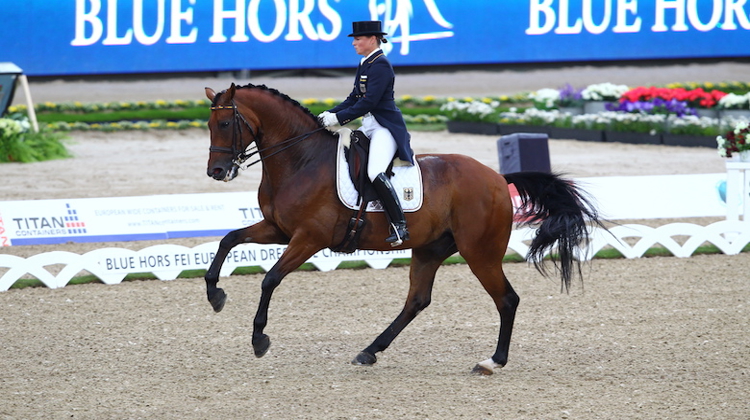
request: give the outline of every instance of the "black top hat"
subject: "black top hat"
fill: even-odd
[[[387,33],[383,32],[380,21],[358,21],[352,23],[353,31],[352,33],[348,35],[349,37],[364,36],[383,35],[387,35]]]

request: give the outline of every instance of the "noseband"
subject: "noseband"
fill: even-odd
[[[232,162],[237,168],[244,169],[260,162],[283,151],[307,138],[313,134],[324,129],[326,127],[320,127],[314,130],[295,137],[290,138],[274,145],[261,149],[259,143],[260,137],[260,132],[256,133],[250,124],[240,112],[234,100],[232,100],[230,106],[222,105],[215,105],[210,107],[210,111],[229,109],[233,110],[234,130],[232,134],[232,148],[211,145],[209,148],[210,152],[215,152],[229,154],[235,157]],[[252,149],[243,148],[242,141],[242,125],[246,126],[252,137],[251,143],[255,143]],[[245,162],[250,158],[256,154],[260,155],[258,159],[246,165]],[[280,147],[282,148],[272,152],[265,156],[259,154]]]

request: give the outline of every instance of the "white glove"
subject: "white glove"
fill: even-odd
[[[338,119],[335,114],[327,111],[323,111],[318,117],[322,124],[326,127],[334,126],[335,125],[339,125],[339,123]]]

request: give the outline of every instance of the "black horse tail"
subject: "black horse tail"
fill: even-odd
[[[542,172],[519,172],[504,175],[507,182],[513,184],[518,192],[521,200],[521,206],[515,215],[523,219],[522,226],[538,225],[538,230],[531,243],[527,259],[533,262],[538,271],[546,277],[547,273],[544,263],[544,254],[557,246],[557,256],[552,255],[551,260],[560,273],[563,288],[568,291],[575,268],[581,278],[581,261],[575,257],[580,246],[586,246],[589,241],[589,224],[605,228],[592,201],[582,189],[570,180],[563,179],[560,175]]]

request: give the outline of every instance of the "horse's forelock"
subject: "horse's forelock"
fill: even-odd
[[[226,91],[227,90],[223,90],[217,93],[216,94],[213,99],[212,102],[211,106],[217,106],[218,103],[220,98]]]

